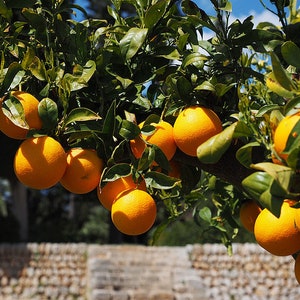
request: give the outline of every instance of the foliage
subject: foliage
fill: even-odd
[[[232,7],[230,1],[210,0],[216,12],[212,17],[191,1],[159,0],[112,0],[107,10],[111,20],[89,19],[79,22],[65,18],[65,12],[82,8],[64,1],[22,0],[15,3],[11,1],[0,1],[1,51],[0,82],[0,95],[5,97],[10,90],[19,88],[35,95],[41,100],[39,111],[45,125],[39,132],[30,131],[30,135],[47,134],[55,137],[67,148],[78,145],[93,147],[105,161],[107,167],[101,180],[105,181],[132,173],[135,177],[144,176],[149,190],[164,210],[164,219],[155,233],[160,232],[171,222],[192,210],[196,223],[200,220],[219,232],[223,243],[229,247],[237,234],[239,225],[234,218],[242,201],[249,197],[255,198],[264,206],[276,212],[285,196],[299,200],[298,173],[299,139],[289,144],[286,150],[290,155],[285,167],[273,164],[272,130],[283,116],[294,111],[299,103],[299,62],[297,58],[300,52],[299,29],[299,13],[296,8],[296,1],[270,1],[266,7],[277,15],[282,27],[266,22],[260,23],[255,29],[252,16],[242,20],[230,21]],[[175,179],[150,169],[154,159],[164,169],[168,169],[169,163],[159,149],[150,145],[140,159],[133,158],[127,143],[141,132],[136,123],[145,119],[148,124],[161,118],[173,123],[180,110],[189,105],[204,105],[214,110],[221,118],[225,130],[198,148],[198,159],[191,159],[179,153],[176,157],[182,165],[182,181]],[[236,155],[237,163],[226,160],[226,156],[234,144],[239,146]],[[123,4],[129,5],[134,13],[125,15],[120,12]],[[18,21],[14,20],[15,11],[21,8],[21,17]],[[237,173],[227,176],[233,166]],[[258,161],[254,155],[258,149],[260,153]],[[204,33],[211,36],[204,40]],[[23,114],[16,106],[17,114]],[[250,176],[242,176],[241,170]]]

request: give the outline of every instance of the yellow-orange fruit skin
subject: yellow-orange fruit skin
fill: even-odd
[[[38,130],[42,128],[42,121],[38,113],[38,109],[39,101],[35,97],[28,93],[20,91],[13,91],[11,94],[17,98],[22,104],[24,110],[25,120],[28,125],[30,129],[36,129]],[[21,140],[25,139],[27,135],[29,130],[25,128],[18,126],[11,121],[3,112],[0,108],[0,130],[6,135],[11,138]],[[1,106],[4,99],[3,97],[0,101]]]
[[[254,233],[257,243],[262,247],[269,252],[274,255],[281,256],[286,256],[291,255],[295,253],[300,250],[300,232],[295,224],[295,220],[297,216],[298,210],[292,207],[296,202],[289,200],[285,200],[281,207],[281,212],[279,218],[274,215],[266,208],[261,211],[256,220],[254,228]]]
[[[155,221],[157,212],[156,204],[154,200],[151,195],[144,191],[136,189],[126,191],[119,196],[114,202],[112,206],[111,213],[112,222],[120,232],[129,235],[139,235],[144,233],[148,231],[153,225]]]
[[[281,120],[275,130],[273,138],[274,145],[274,149],[279,157],[285,160],[287,159],[288,155],[287,153],[283,153],[286,147],[287,142],[290,134],[295,135],[296,138],[299,134],[298,132],[292,132],[292,131],[294,127],[300,119],[300,114],[298,113],[293,115],[287,116]]]
[[[203,143],[213,136],[221,132],[222,130],[222,123],[216,113],[210,109],[203,107],[196,106],[192,106],[185,109],[179,114],[175,121],[174,126],[174,139],[177,146],[181,151],[190,156],[197,157],[197,148]]]
[[[59,182],[65,171],[67,163],[66,154],[60,143],[51,137],[43,136],[42,137],[30,138],[23,141],[17,151],[14,158],[14,170],[17,177],[21,183],[31,188],[41,190],[50,188]]]
[[[101,189],[99,184],[97,190],[97,196],[100,202],[103,206],[105,208],[110,211],[113,203],[118,196],[120,194],[124,192],[125,191],[137,188],[138,189],[146,191],[146,185],[144,180],[142,180],[138,183],[134,182],[132,175],[130,173],[130,175],[116,179],[115,181],[111,181],[104,185]]]
[[[96,151],[92,149],[72,148],[67,153],[67,165],[66,170],[63,176],[60,181],[61,185],[67,190],[75,194],[83,194],[88,193],[92,191],[98,186],[104,166],[103,159],[99,158]]]
[[[168,160],[171,160],[175,153],[177,147],[174,140],[173,133],[173,129],[172,125],[165,121],[161,121],[158,123],[154,123],[152,124],[156,129],[153,134],[149,135],[141,134],[141,136],[135,139],[130,141],[130,145],[132,152],[136,158],[140,158],[142,155],[146,147],[144,140],[149,143],[158,146],[162,151]],[[141,129],[143,127],[144,121],[138,125]]]
[[[244,228],[251,232],[253,232],[255,223],[256,220],[261,211],[261,209],[257,204],[255,201],[250,200],[242,204],[239,214],[240,220]]]

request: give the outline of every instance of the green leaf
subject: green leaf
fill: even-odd
[[[32,61],[28,68],[31,72],[37,79],[42,81],[46,81],[47,79],[48,78],[46,69],[43,61],[42,61],[36,56],[35,56]]]
[[[234,132],[237,125],[237,122],[236,122],[226,128],[220,133],[212,137],[197,148],[197,156],[198,158],[202,163],[213,164],[219,161],[219,160],[225,152],[226,152],[230,145],[234,136]]]
[[[277,82],[286,90],[288,91],[292,91],[295,90],[295,87],[293,82],[289,75],[287,73],[285,69],[283,68],[281,63],[279,59],[275,53],[273,52],[271,52],[271,59],[272,63],[273,73]]]
[[[168,6],[170,2],[170,0],[166,0],[168,1],[160,1],[150,6],[148,10],[146,12],[144,20],[145,26],[146,27],[150,29],[151,29],[158,23],[165,13]]]
[[[64,80],[68,85],[70,87],[70,91],[76,91],[81,89],[87,86],[88,82],[95,72],[96,70],[96,64],[94,61],[90,60],[83,66],[77,65],[74,67],[73,74],[66,73],[64,76]]]
[[[9,118],[15,125],[25,129],[29,129],[29,127],[26,121],[25,122],[24,110],[22,105],[20,101],[15,97],[11,94],[10,94],[2,101],[2,105],[1,107],[3,112],[5,116]]]
[[[0,97],[2,97],[9,89],[15,77],[19,71],[23,70],[22,65],[16,62],[14,62],[10,64],[8,68],[3,81],[0,88]]]
[[[162,173],[154,171],[150,171],[145,174],[144,178],[147,186],[150,186],[154,188],[165,190],[174,188],[180,182],[179,180],[172,177],[170,177]]]
[[[265,79],[266,83],[266,86],[272,91],[280,96],[287,98],[291,98],[293,97],[293,93],[290,91],[284,88],[277,80],[275,76],[274,72],[272,72],[268,74]]]
[[[250,175],[247,177],[242,181],[242,185],[243,187],[250,196],[251,197],[255,200],[259,201],[260,197],[262,193],[269,189],[270,186],[273,179],[272,176],[265,172],[259,171],[261,172],[255,172]]]
[[[290,188],[290,184],[292,177],[295,173],[291,168],[283,165],[276,164],[269,162],[264,162],[260,163],[250,165],[254,169],[266,172],[267,173],[275,179],[285,191],[286,194]]]
[[[260,144],[257,142],[251,142],[239,148],[236,153],[236,157],[239,162],[243,165],[249,169],[252,163],[252,153],[253,147],[260,147]]]
[[[286,41],[288,42],[283,43],[281,47],[281,52],[284,59],[288,64],[297,67],[295,68],[300,68],[300,63],[299,59],[300,55],[300,49],[295,43],[291,41]]]
[[[140,49],[144,42],[146,38],[148,31],[147,27],[142,29],[140,28],[136,28],[134,27],[129,29],[125,36],[120,40],[119,44],[121,51],[122,56],[127,60],[131,59],[138,51]]]
[[[134,123],[130,121],[126,120],[122,120],[121,127],[119,131],[120,137],[121,135],[124,139],[129,140],[136,138],[140,133],[140,128]]]
[[[148,146],[148,148],[147,146],[143,152],[142,156],[138,161],[138,170],[141,171],[145,170],[152,166],[153,163],[155,158],[155,152],[154,147]]]
[[[264,106],[259,109],[256,115],[257,118],[262,117],[262,116],[275,110],[279,110],[281,107],[277,104],[269,104]]]
[[[43,128],[48,129],[52,129],[57,125],[58,115],[58,110],[57,105],[52,99],[48,98],[45,98],[41,100],[38,106],[38,112],[43,124]]]
[[[24,70],[27,70],[33,61],[35,57],[35,52],[33,48],[29,47],[28,47],[26,52],[23,58],[21,65]]]
[[[7,3],[6,3],[2,0],[0,0],[0,15],[4,17],[5,18],[10,20],[11,19],[13,14],[11,8],[10,9],[7,5],[6,7]]]
[[[132,168],[130,164],[123,163],[119,163],[114,165],[105,172],[102,179],[103,182],[108,182],[117,180],[119,178],[127,176],[131,174],[131,172]]]
[[[80,108],[76,108],[74,109],[69,113],[64,121],[64,126],[66,126],[74,122],[78,122],[94,120],[100,120],[101,118],[98,114],[94,112],[94,111],[87,108],[82,107]]]
[[[230,1],[228,0],[222,0],[221,2],[220,0],[219,7],[217,7],[221,10],[229,12],[232,12],[232,5]]]
[[[209,207],[204,207],[200,209],[199,213],[199,217],[205,221],[209,223],[211,223],[212,215],[211,211]]]
[[[111,137],[114,135],[116,118],[115,112],[116,108],[116,101],[113,101],[108,111],[107,112],[104,120],[102,132],[105,134],[106,134]]]
[[[204,65],[204,61],[208,60],[208,58],[204,55],[199,52],[195,52],[197,53],[192,53],[188,55],[183,59],[182,64],[182,68],[185,68],[190,65],[194,65],[199,68],[202,68]]]

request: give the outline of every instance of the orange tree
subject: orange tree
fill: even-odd
[[[299,126],[297,122],[284,147],[285,161],[276,153],[273,146],[273,134],[280,120],[297,109],[299,98],[300,41],[298,36],[300,20],[295,1],[274,0],[262,3],[277,16],[281,27],[264,21],[255,27],[251,16],[243,20],[230,21],[232,7],[229,0],[210,0],[216,12],[212,17],[192,1],[158,0],[153,1],[113,0],[108,8],[109,20],[88,19],[78,22],[69,18],[70,14],[83,8],[65,1],[35,0],[6,1],[0,0],[1,52],[0,95],[5,103],[2,107],[3,112],[17,126],[29,128],[24,119],[24,111],[10,91],[21,90],[29,93],[39,99],[39,114],[44,126],[37,130],[29,130],[27,137],[47,135],[57,139],[66,150],[75,147],[94,148],[106,164],[99,185],[131,174],[135,179],[144,178],[149,192],[164,212],[157,233],[186,212],[192,211],[196,222],[204,221],[206,228],[213,228],[221,233],[222,240],[228,248],[239,230],[238,211],[243,201],[252,198],[278,216],[284,198],[299,200]],[[148,144],[141,157],[136,158],[131,151],[130,141],[138,138],[141,132],[148,134],[156,128],[152,125],[163,120],[173,125],[178,115],[185,108],[194,106],[206,107],[214,112],[222,122],[223,130],[212,137],[197,148],[197,156],[191,156],[177,150],[172,160],[180,165],[180,179],[167,175],[170,164],[162,150],[156,145]],[[129,5],[134,13],[125,16],[121,13],[123,4]],[[2,147],[8,147],[16,141],[8,141]],[[146,125],[144,129],[137,126],[142,122]],[[191,132],[187,126],[186,136]],[[8,164],[7,173],[11,170]]]

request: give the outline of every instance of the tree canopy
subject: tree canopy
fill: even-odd
[[[253,17],[231,21],[230,16],[233,8],[229,0],[211,0],[216,15],[209,15],[192,1],[158,0],[113,0],[107,7],[108,19],[89,18],[79,22],[69,17],[71,12],[83,9],[67,1],[35,0],[6,1],[0,0],[1,47],[0,96],[8,100],[4,111],[14,123],[23,126],[21,121],[24,113],[9,92],[16,89],[28,92],[40,100],[39,113],[44,125],[41,130],[30,130],[28,137],[46,135],[54,137],[67,149],[78,146],[95,149],[106,165],[100,184],[131,174],[136,178],[143,177],[147,185],[147,189],[163,209],[164,216],[157,233],[186,212],[191,210],[196,222],[201,222],[219,231],[225,244],[229,246],[236,235],[239,225],[237,216],[239,208],[246,199],[253,198],[263,207],[268,208],[277,215],[283,200],[287,198],[298,201],[300,195],[298,167],[299,163],[299,138],[291,139],[284,151],[290,155],[284,162],[273,149],[273,131],[283,117],[294,112],[299,104],[299,71],[300,65],[299,14],[296,1],[273,0],[262,3],[277,16],[281,26],[274,25],[267,21],[254,26]],[[137,158],[132,155],[129,143],[140,135],[141,129],[138,125],[142,120],[149,126],[142,131],[153,131],[151,124],[164,120],[172,124],[183,109],[194,105],[207,107],[214,111],[222,121],[223,131],[199,146],[196,157],[191,157],[178,150],[173,159],[180,164],[181,179],[168,176],[169,163],[159,147],[149,144],[141,157]],[[122,13],[123,4],[130,8],[130,13]],[[160,166],[163,172],[153,169],[154,161]],[[6,144],[18,146],[18,141],[10,140]],[[12,165],[7,165],[5,174],[11,173]],[[274,157],[280,160],[281,164],[272,162]],[[11,160],[12,150],[5,157]]]

